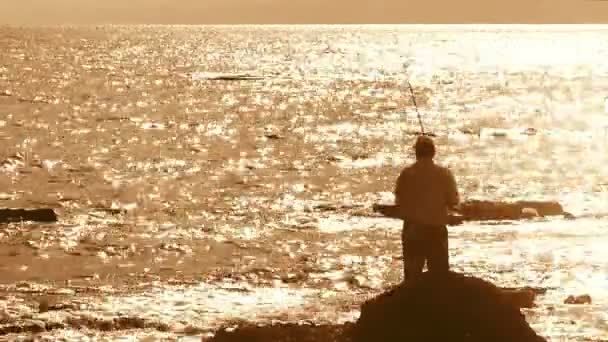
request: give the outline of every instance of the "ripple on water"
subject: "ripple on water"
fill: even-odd
[[[402,227],[402,222],[394,219],[379,217],[380,218],[372,217],[359,217],[343,214],[334,214],[319,218],[318,219],[317,227],[320,231],[328,233],[336,233],[345,231],[362,230],[389,229],[387,230],[400,230]]]
[[[274,319],[291,320],[303,319],[303,315],[293,314],[303,307],[306,301],[318,295],[318,291],[310,289],[270,288],[253,288],[246,284],[225,284],[221,286],[202,283],[196,286],[171,288],[156,288],[142,294],[116,297],[108,297],[97,307],[98,311],[113,315],[119,313],[168,323],[177,322],[185,322],[210,329],[230,320],[246,320],[262,322]]]

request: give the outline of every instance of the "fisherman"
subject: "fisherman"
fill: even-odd
[[[404,277],[405,281],[412,281],[421,275],[425,262],[429,272],[447,272],[449,268],[448,237],[447,231],[448,217],[448,211],[459,204],[459,195],[455,179],[452,173],[448,168],[435,164],[433,159],[436,152],[435,144],[429,136],[419,135],[414,146],[416,162],[404,168],[397,180],[395,191],[395,200],[400,216],[404,221],[402,235]]]

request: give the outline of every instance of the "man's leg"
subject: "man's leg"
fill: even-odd
[[[406,225],[404,222],[402,233],[403,264],[404,270],[404,281],[412,281],[418,278],[422,273],[425,261],[425,257],[423,249],[423,241],[418,241],[417,237],[420,237],[421,233],[415,230],[420,228],[410,225]]]
[[[430,237],[427,266],[429,272],[445,272],[449,271],[449,250],[448,235],[446,226],[441,226],[439,227],[432,227],[432,233]]]

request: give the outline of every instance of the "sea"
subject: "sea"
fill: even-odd
[[[237,321],[339,323],[357,320],[360,302],[400,281],[400,221],[360,213],[379,202],[390,203],[398,170],[413,160],[411,147],[417,131],[433,132],[438,147],[437,162],[452,168],[462,199],[558,201],[575,219],[558,216],[518,221],[470,222],[449,229],[451,268],[486,279],[502,286],[543,288],[534,308],[523,310],[532,327],[550,341],[608,341],[608,31],[604,25],[328,25],[206,26],[105,25],[101,26],[0,27],[0,139],[3,153],[1,203],[54,204],[61,217],[56,225],[25,223],[0,226],[0,242],[4,251],[29,243],[38,247],[16,251],[23,259],[0,258],[6,276],[0,289],[0,326],[55,326],[35,333],[39,340],[199,340],[219,326]],[[69,284],[83,281],[73,273],[44,274],[67,263],[90,264],[88,292]],[[33,294],[56,296],[65,306],[40,313]],[[97,322],[128,316],[140,319],[136,325],[102,329]],[[31,338],[34,330],[0,329],[8,341]],[[590,295],[591,304],[564,304],[570,296]],[[111,264],[131,272],[107,270]],[[165,251],[149,256],[147,248]],[[188,273],[188,281],[173,275]]]

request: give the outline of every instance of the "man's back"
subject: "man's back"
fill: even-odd
[[[459,197],[454,177],[450,170],[444,167],[437,165],[431,160],[420,160],[415,163],[403,169],[398,179],[395,191],[396,203],[400,208],[403,217],[407,222],[425,225],[446,225],[448,221],[447,208],[457,205],[459,201]]]

